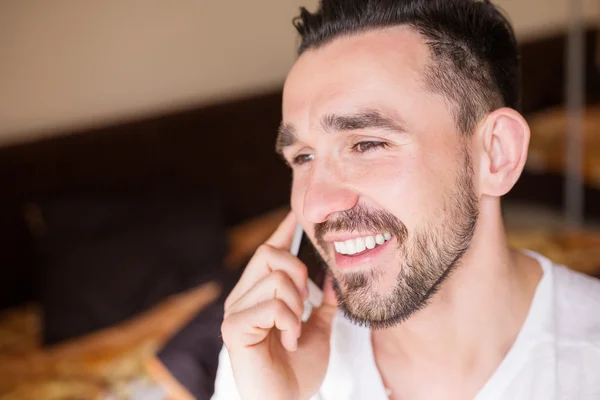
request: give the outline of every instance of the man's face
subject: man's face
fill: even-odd
[[[478,206],[473,183],[474,168],[470,155],[469,142],[458,133],[453,115],[455,108],[440,96],[426,90],[423,74],[430,59],[427,46],[419,35],[409,28],[399,27],[334,40],[319,49],[309,50],[301,56],[288,76],[284,89],[282,130],[280,137],[284,155],[293,168],[291,202],[292,210],[325,261],[332,275],[340,306],[350,319],[374,328],[389,327],[407,318],[423,306],[452,269],[468,247],[475,228]]]

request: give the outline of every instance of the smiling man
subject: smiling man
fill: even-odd
[[[285,82],[282,121],[276,147],[293,170],[292,213],[258,251],[225,304],[224,342],[214,399],[481,399],[600,399],[600,283],[559,266],[535,253],[510,249],[502,221],[500,198],[514,186],[525,164],[530,133],[527,123],[518,112],[519,65],[514,35],[508,22],[489,1],[459,0],[323,0],[316,14],[303,9],[295,24],[302,38],[297,61]],[[302,225],[322,257],[330,276],[325,302],[304,325],[300,320],[307,279],[305,265],[287,252],[296,222]]]

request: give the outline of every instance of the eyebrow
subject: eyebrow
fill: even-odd
[[[281,122],[281,123],[278,129],[278,135],[276,141],[276,151],[279,155],[283,155],[283,149],[292,145],[297,141],[297,137],[296,130],[294,126],[290,124]]]
[[[360,112],[346,115],[330,114],[324,116],[321,121],[321,126],[325,132],[340,132],[367,129],[382,129],[400,133],[407,132],[403,125],[397,122],[376,110],[365,110]],[[278,154],[282,154],[284,148],[293,145],[297,140],[297,133],[295,127],[290,124],[282,122],[278,130],[278,134],[276,142],[276,150]]]

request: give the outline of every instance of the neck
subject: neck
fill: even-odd
[[[491,201],[483,206],[471,246],[454,271],[426,307],[398,326],[390,329],[372,332],[374,347],[417,368],[453,368],[453,371],[473,372],[473,367],[477,370],[495,369],[511,347],[525,319],[542,273],[540,266],[536,261],[509,247],[502,220],[499,201]]]

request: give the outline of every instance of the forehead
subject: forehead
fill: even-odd
[[[421,36],[411,28],[402,26],[372,31],[335,39],[321,48],[309,50],[302,54],[288,75],[283,94],[283,112],[284,120],[293,120],[311,116],[307,114],[346,112],[367,107],[384,109],[415,106],[417,94],[425,91],[422,78],[429,56],[428,48]]]

